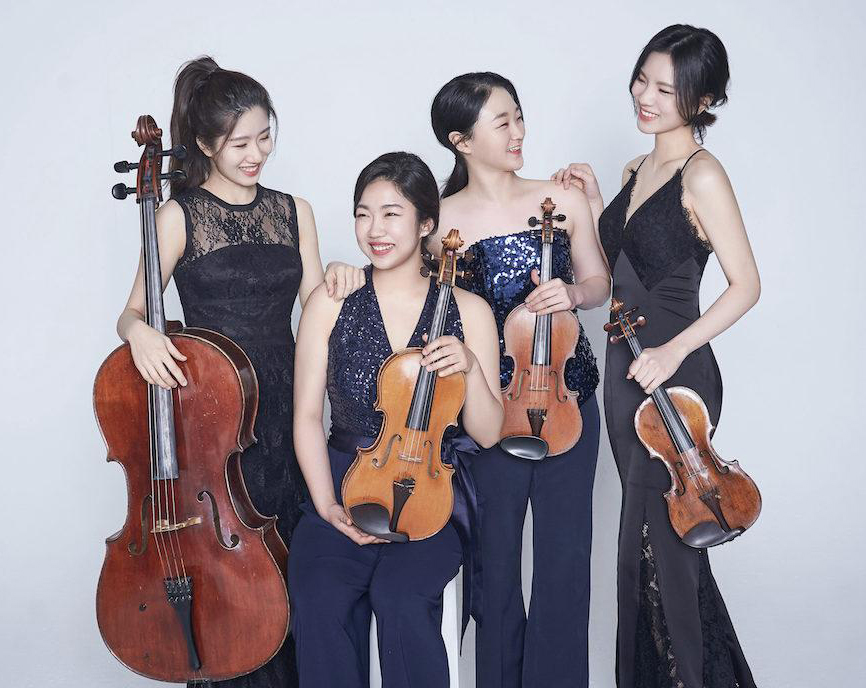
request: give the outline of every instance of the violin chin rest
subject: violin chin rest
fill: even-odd
[[[393,542],[409,542],[409,537],[404,533],[390,531],[390,525],[391,515],[387,508],[379,504],[371,503],[365,503],[350,507],[349,512],[355,526],[369,535]]]
[[[735,538],[744,532],[744,528],[735,528],[727,531],[723,530],[717,522],[713,521],[705,521],[696,525],[683,535],[682,540],[686,545],[700,549],[723,544]]]
[[[505,452],[515,457],[528,460],[538,461],[547,457],[549,449],[548,443],[540,437],[533,436],[516,435],[503,438],[500,440],[499,445]]]

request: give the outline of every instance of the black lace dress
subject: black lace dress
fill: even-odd
[[[623,490],[618,559],[617,685],[621,688],[754,688],[754,682],[710,568],[707,552],[691,548],[680,541],[671,527],[663,494],[670,486],[670,478],[661,461],[651,460],[634,429],[634,411],[647,396],[636,382],[625,378],[633,358],[627,344],[607,344],[604,396],[607,427]],[[701,240],[682,202],[682,175],[685,165],[625,221],[637,175],[637,169],[600,218],[600,238],[613,275],[613,296],[631,307],[638,306],[649,322],[638,332],[644,347],[660,347],[699,318],[699,286],[712,247]],[[718,424],[722,399],[722,383],[718,367],[709,344],[688,355],[666,386],[684,385],[693,389],[705,400],[714,426]]]
[[[255,199],[247,205],[230,205],[200,187],[176,196],[186,216],[187,242],[185,251],[173,272],[187,325],[212,329],[232,338],[248,355],[257,375],[259,387],[259,408],[254,430],[257,442],[242,454],[241,463],[246,485],[254,505],[264,515],[278,515],[277,528],[287,545],[300,514],[299,505],[303,498],[304,483],[293,452],[292,419],[294,342],[291,327],[291,316],[302,274],[295,206],[292,196],[258,186]],[[275,658],[252,674],[216,684],[233,688],[286,688],[297,685],[292,642],[289,638]]]

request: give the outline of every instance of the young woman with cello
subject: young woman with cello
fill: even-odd
[[[517,457],[495,445],[473,462],[473,471],[482,504],[481,556],[485,570],[497,573],[483,578],[481,621],[476,629],[476,671],[478,687],[588,685],[588,634],[592,491],[597,457],[600,421],[594,392],[599,378],[594,356],[582,329],[574,323],[569,361],[557,372],[540,364],[545,380],[564,380],[571,393],[559,389],[561,396],[577,396],[583,432],[539,462]],[[524,391],[545,388],[537,375],[512,370],[511,344],[506,342],[509,314],[524,303],[534,318],[521,318],[542,325],[547,315],[571,316],[570,310],[596,308],[609,297],[609,277],[597,244],[590,209],[583,193],[573,188],[567,191],[551,182],[525,179],[515,174],[523,165],[522,150],[525,128],[519,97],[511,82],[496,73],[473,73],[455,77],[440,90],[432,104],[432,125],[438,141],[455,154],[455,167],[442,193],[442,222],[459,229],[472,254],[466,286],[489,302],[496,317],[500,339],[501,387],[524,380]],[[528,501],[533,507],[533,584],[528,620],[525,613],[521,585],[522,534]],[[538,352],[532,329],[524,334],[524,348]],[[578,420],[552,430],[570,434]],[[534,330],[547,338],[552,326]],[[543,412],[534,421],[545,421]]]
[[[365,285],[337,305],[321,286],[312,293],[302,316],[298,338],[294,430],[297,455],[311,495],[293,535],[289,569],[289,591],[301,686],[359,688],[369,685],[368,641],[371,612],[376,612],[383,683],[390,687],[442,688],[448,685],[447,657],[441,634],[443,588],[456,574],[470,542],[461,542],[456,502],[475,502],[470,486],[455,496],[455,516],[433,535],[408,542],[389,542],[364,532],[348,514],[350,505],[341,503],[350,479],[344,478],[360,447],[372,447],[380,431],[394,424],[401,432],[392,434],[387,448],[374,464],[384,470],[397,468],[409,478],[421,471],[442,472],[427,463],[428,441],[412,442],[415,415],[393,410],[398,398],[418,399],[422,383],[465,377],[465,401],[460,422],[466,434],[483,447],[497,442],[504,412],[499,393],[496,326],[489,308],[479,297],[423,276],[421,241],[437,231],[440,203],[435,178],[422,160],[409,153],[389,153],[373,161],[359,174],[354,195],[355,234],[360,249],[371,260]],[[385,371],[407,346],[423,347],[420,359],[409,360],[407,368],[417,383],[391,385]],[[331,431],[327,441],[322,427],[323,401],[326,391],[331,405]],[[446,435],[441,449],[453,457],[466,445]],[[407,501],[425,500],[418,481],[408,480],[414,489]],[[425,413],[430,422],[437,413],[435,396]],[[393,517],[388,538],[402,530],[399,520]],[[407,483],[395,477],[394,496]],[[377,499],[381,505],[391,502],[387,494]],[[443,333],[427,342],[427,332]]]
[[[287,544],[298,517],[304,484],[293,453],[292,424],[293,341],[290,316],[297,295],[303,306],[313,289],[324,280],[312,210],[305,200],[262,187],[258,181],[273,146],[274,109],[266,89],[247,74],[221,69],[211,58],[203,57],[184,64],[176,79],[171,124],[172,145],[187,148],[184,160],[172,159],[172,170],[183,169],[186,178],[171,181],[171,199],[158,209],[156,219],[163,289],[172,276],[176,282],[187,325],[209,329],[227,335],[245,351],[255,370],[259,387],[259,407],[254,433],[258,441],[243,453],[241,464],[247,491],[260,514],[278,516],[277,529]],[[148,383],[170,389],[187,382],[177,361],[186,360],[169,338],[146,324],[144,282],[141,264],[127,304],[118,321],[117,334],[129,343],[135,365]],[[286,688],[296,681],[290,641],[276,657],[258,670],[220,685],[255,688]],[[363,272],[340,264],[329,270],[326,293],[338,300],[363,284]]]
[[[636,308],[647,324],[639,332],[645,348],[635,359],[627,346],[608,343],[605,374],[605,407],[608,432],[623,487],[618,563],[618,649],[617,684],[620,688],[671,686],[678,688],[754,688],[755,684],[709,566],[707,551],[680,540],[672,527],[663,494],[671,488],[671,478],[662,463],[651,459],[635,431],[635,411],[663,382],[688,387],[704,400],[713,428],[718,424],[722,398],[721,376],[708,341],[730,327],[756,303],[760,292],[759,275],[734,194],[721,163],[698,143],[716,118],[708,109],[726,102],[729,74],[726,50],[718,37],[709,30],[673,24],[650,39],[637,60],[629,83],[639,131],[655,136],[654,150],[627,163],[623,172],[621,190],[600,216],[599,235],[612,273],[614,299]],[[704,314],[699,311],[700,282],[708,257],[715,252],[730,285]],[[553,176],[566,187],[579,185],[599,212],[603,206],[598,185],[589,165],[571,164]]]

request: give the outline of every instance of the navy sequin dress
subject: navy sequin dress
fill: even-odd
[[[662,462],[651,459],[635,433],[634,413],[647,396],[639,385],[625,376],[633,358],[627,345],[608,343],[604,392],[607,428],[623,491],[618,558],[618,605],[617,684],[620,688],[755,688],[752,677],[710,568],[707,552],[691,548],[680,541],[671,527],[664,494],[670,487],[670,478]],[[637,169],[600,217],[600,236],[613,276],[613,296],[629,307],[639,306],[648,321],[638,334],[644,347],[660,347],[698,319],[700,279],[713,248],[700,238],[682,202],[682,168],[625,220],[637,176]],[[696,391],[707,405],[713,425],[717,427],[722,403],[722,380],[709,343],[688,355],[666,386],[684,385]]]
[[[372,612],[376,614],[383,685],[395,688],[448,688],[448,660],[441,634],[443,589],[457,573],[464,555],[460,538],[452,522],[430,538],[406,543],[358,545],[320,517],[311,502],[304,502],[302,516],[294,532],[292,553],[289,560],[289,590],[292,603],[292,629],[296,640],[300,685],[314,687],[365,688],[369,686],[369,631]],[[335,497],[340,503],[342,479],[355,458],[357,445],[368,446],[378,436],[383,416],[375,410],[378,370],[392,352],[373,285],[372,270],[368,265],[366,284],[346,299],[328,339],[327,391],[331,409],[331,436],[327,445]],[[423,346],[422,337],[432,320],[439,289],[432,280],[422,312],[407,346]],[[455,299],[451,299],[443,332],[463,339],[462,323]]]
[[[518,688],[522,686],[570,686],[584,688],[588,685],[588,639],[592,493],[598,449],[600,419],[595,394],[599,376],[594,355],[582,327],[574,358],[566,366],[565,377],[568,387],[577,392],[584,426],[580,440],[570,451],[538,462],[517,459],[496,446],[484,451],[471,463],[482,509],[481,556],[484,572],[480,620],[476,632],[476,685],[480,688]],[[527,230],[477,241],[471,248],[472,257],[466,266],[471,276],[461,285],[483,297],[493,309],[500,337],[501,384],[505,388],[513,372],[513,362],[504,356],[503,326],[507,316],[535,287],[530,278],[532,268],[540,269],[541,241],[538,230]],[[533,518],[533,558],[532,591],[528,618],[524,608],[521,574],[522,536],[527,506],[531,501]],[[569,236],[560,229],[554,233],[552,276],[574,283]]]
[[[298,246],[298,224],[292,196],[258,186],[253,202],[243,205],[230,205],[203,188],[194,188],[175,197],[186,215],[187,248],[173,271],[187,325],[215,330],[234,340],[248,354],[258,378],[259,404],[254,430],[257,442],[242,453],[241,464],[246,487],[257,510],[265,515],[278,515],[277,528],[287,545],[300,512],[299,507],[305,488],[293,451],[292,422],[294,340],[291,329],[291,315],[303,271]],[[228,688],[287,688],[297,685],[292,642],[289,638],[274,658],[258,670],[238,678],[213,684]]]

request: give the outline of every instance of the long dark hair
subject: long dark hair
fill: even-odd
[[[656,52],[670,55],[674,71],[674,87],[676,94],[678,112],[687,124],[691,126],[695,137],[702,143],[707,129],[718,118],[707,109],[700,113],[703,98],[710,97],[708,108],[724,105],[728,99],[726,92],[730,76],[726,49],[720,39],[708,29],[679,24],[669,26],[657,33],[644,48],[637,60],[629,84],[630,92],[649,54]]]
[[[440,207],[440,200],[435,177],[425,162],[415,154],[404,152],[391,152],[380,156],[364,167],[357,179],[354,192],[354,210],[358,207],[362,195],[367,186],[375,181],[382,179],[392,182],[403,196],[412,203],[416,210],[416,217],[419,224],[431,219],[434,224],[429,236],[435,233],[438,227]]]
[[[431,107],[431,123],[437,139],[442,145],[452,151],[455,156],[455,166],[442,191],[442,198],[450,196],[464,188],[468,182],[468,169],[464,158],[447,136],[452,132],[458,132],[466,138],[470,137],[480,111],[495,87],[503,88],[509,93],[517,105],[522,110],[516,90],[511,81],[501,75],[490,72],[476,72],[461,75],[454,78],[442,87],[435,97]]]
[[[211,161],[198,146],[197,139],[213,150],[217,139],[230,133],[241,115],[257,106],[263,108],[276,125],[277,118],[269,94],[259,82],[242,73],[223,69],[210,57],[204,56],[185,63],[178,72],[174,87],[174,101],[170,126],[171,140],[173,145],[183,144],[187,150],[187,157],[183,161],[172,157],[170,170],[181,169],[187,173],[186,179],[171,182],[171,195],[199,186],[207,179],[211,166]]]

